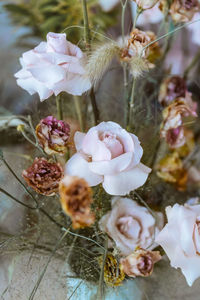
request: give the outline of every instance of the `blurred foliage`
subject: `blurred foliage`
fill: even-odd
[[[62,32],[65,28],[71,26],[76,25],[83,26],[82,9],[82,5],[81,0],[12,0],[9,4],[5,4],[4,7],[9,13],[15,25],[23,26],[27,26],[31,29],[31,33],[24,35],[24,39],[34,36],[40,37],[44,39],[47,33],[51,31],[56,33]],[[103,12],[101,8],[98,4],[98,0],[88,0],[88,12],[89,16],[90,24],[93,29],[104,33],[107,28],[116,23],[117,9],[112,11],[112,13],[107,13]],[[69,31],[68,32],[69,39],[73,42],[78,42],[83,35],[82,30],[77,28]]]

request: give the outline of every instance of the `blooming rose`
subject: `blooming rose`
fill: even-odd
[[[70,132],[70,128],[69,124],[61,120],[58,120],[52,116],[48,116],[40,121],[40,122],[36,127],[36,134],[38,138],[40,144],[46,153],[50,155],[53,154],[59,154],[63,155],[66,152],[67,148],[67,143],[69,138]]]
[[[143,150],[138,139],[135,135],[128,132],[115,122],[103,122],[92,128],[85,134],[80,132],[76,132],[74,138],[77,153],[73,155],[66,165],[65,173],[69,175],[82,177],[88,182],[91,187],[102,183],[104,188],[108,194],[115,195],[123,195],[127,194],[131,191],[136,189],[144,184],[151,170],[140,162],[143,152]]]
[[[122,255],[128,255],[132,253],[138,246],[145,249],[149,247],[153,248],[155,247],[154,240],[155,235],[159,232],[160,225],[156,226],[154,217],[150,214],[147,208],[140,206],[134,201],[128,198],[114,197],[112,200],[112,210],[102,217],[99,223],[100,229],[108,234],[114,241],[116,245]],[[160,213],[158,216],[162,219]]]
[[[200,205],[190,206],[186,204],[184,206],[176,204],[172,207],[170,206],[166,208],[166,213],[168,222],[160,233],[156,236],[156,242],[162,246],[170,260],[171,266],[177,268],[181,268],[182,272],[184,275],[189,286],[192,286],[193,282],[200,276]]]
[[[133,253],[126,257],[121,259],[120,262],[122,264],[123,270],[127,276],[135,278],[133,277],[139,276],[146,277],[152,274],[154,266],[154,263],[158,262],[161,258],[160,253],[159,251],[150,251],[142,249],[137,249],[137,250],[133,252]]]
[[[85,92],[90,89],[91,85],[90,81],[86,76],[86,72],[84,68],[84,64],[85,56],[80,48],[66,40],[66,34],[57,34],[51,32],[47,34],[47,42],[42,42],[32,50],[25,52],[20,60],[22,67],[20,71],[15,74],[19,86],[28,91],[31,95],[37,92],[39,95],[41,102],[54,94],[57,96],[60,92],[64,91],[73,95],[81,95]]]

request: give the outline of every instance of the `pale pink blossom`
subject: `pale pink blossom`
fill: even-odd
[[[139,8],[144,10],[152,8],[158,1],[159,0],[132,0],[135,1]]]
[[[189,286],[192,286],[193,282],[200,276],[200,205],[194,205],[190,206],[186,204],[184,206],[176,204],[172,207],[170,206],[166,208],[166,213],[168,222],[160,233],[156,236],[156,242],[162,246],[170,260],[172,267],[177,268],[181,268],[183,275],[184,275]]]
[[[41,42],[38,46],[31,50],[24,53],[20,59],[22,69],[15,74],[19,86],[26,90],[31,94],[38,93],[41,101],[45,100],[55,93],[56,97],[60,92],[64,91],[73,95],[81,95],[92,87],[86,73],[84,66],[86,57],[80,48],[66,40],[66,33],[58,34],[50,32],[47,35],[47,42]]]
[[[112,210],[102,217],[99,223],[100,229],[108,234],[112,239],[115,243],[121,255],[129,255],[138,247],[145,249],[149,248],[150,250],[156,247],[154,240],[155,236],[157,235],[163,224],[162,214],[157,214],[159,221],[157,226],[155,220],[155,219],[148,210],[146,207],[140,206],[134,201],[128,198],[114,197],[112,200]]]
[[[103,122],[92,128],[86,133],[76,132],[74,139],[77,153],[73,155],[67,163],[65,169],[66,174],[74,176],[78,176],[84,178],[92,187],[101,183],[108,194],[115,195],[125,195],[143,185],[147,179],[149,172],[150,174],[151,169],[141,163],[140,162],[143,152],[143,150],[138,139],[135,135],[128,132],[115,122]]]

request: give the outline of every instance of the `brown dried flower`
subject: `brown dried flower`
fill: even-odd
[[[53,154],[59,154],[63,155],[66,152],[67,148],[67,143],[69,138],[70,132],[70,128],[69,124],[61,120],[58,120],[52,116],[48,116],[40,121],[36,128],[36,134],[38,138],[40,144],[43,148],[46,153],[50,155]]]
[[[160,87],[159,97],[158,99],[160,103],[164,106],[165,106],[169,105],[172,101],[179,97],[185,97],[186,93],[186,84],[185,80],[182,77],[178,76],[172,76],[170,77],[165,79],[162,83]]]
[[[171,183],[173,183],[178,190],[185,190],[186,185],[188,176],[187,172],[184,167],[183,164],[182,160],[180,159],[179,154],[175,151],[172,153],[167,155],[159,161],[158,165],[157,166],[157,175],[165,181]]]
[[[160,260],[161,256],[159,251],[150,251],[146,250],[139,248],[141,249],[138,249],[128,256],[124,258],[122,258],[120,262],[121,262],[123,269],[126,275],[130,277],[134,277],[139,276],[146,277],[152,274],[154,266],[154,264]]]
[[[119,286],[125,278],[125,274],[122,266],[112,254],[108,254],[106,257],[105,263],[104,266],[104,280],[107,285],[112,287]],[[103,256],[102,256],[98,258],[99,265],[101,266],[103,262]]]
[[[61,182],[59,188],[61,205],[64,212],[71,217],[72,221],[72,225],[74,229],[88,227],[86,226],[90,226],[94,223],[95,217],[91,211],[90,206],[93,201],[91,188],[90,188],[85,180],[81,178],[74,176],[70,176],[66,175]]]
[[[35,159],[32,165],[27,169],[23,171],[22,175],[25,180],[29,186],[33,188],[36,192],[47,196],[52,196],[58,191],[59,185],[60,180],[63,178],[63,170],[60,164],[58,163],[52,163],[48,161],[44,158],[35,158]]]
[[[156,42],[151,45],[145,49],[143,48],[146,46],[150,43],[156,39],[156,37],[154,33],[150,31],[145,32],[136,28],[130,33],[130,37],[128,40],[127,45],[126,47],[122,49],[121,56],[121,60],[129,63],[130,64],[131,72],[132,73],[134,77],[140,76],[142,73],[150,68],[153,68],[155,60],[159,57],[160,53],[160,49],[158,43]]]
[[[196,12],[199,10],[199,5],[198,0],[173,0],[171,5],[170,8],[170,13],[172,18],[174,22],[187,22],[191,20]]]
[[[182,118],[185,117],[190,116],[190,115],[195,117],[197,116],[196,111],[196,107],[197,109],[196,103],[192,101],[191,95],[192,94],[186,91],[186,95],[185,98],[181,97],[180,97],[175,100],[167,107],[163,110],[163,119],[164,119],[161,125],[161,138],[164,138],[171,148],[177,148],[183,146],[185,143],[185,138],[184,133],[183,122]]]

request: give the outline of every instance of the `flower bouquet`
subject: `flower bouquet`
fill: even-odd
[[[58,33],[48,31],[45,41],[41,41],[36,47],[23,53],[20,59],[21,69],[15,74],[17,85],[32,95],[37,94],[41,103],[35,98],[33,103],[35,107],[30,114],[1,116],[0,123],[5,133],[13,126],[18,140],[25,142],[24,153],[16,154],[21,160],[17,171],[8,153],[1,145],[0,158],[3,172],[8,172],[20,190],[15,194],[0,184],[0,193],[23,208],[26,219],[25,225],[20,233],[11,235],[2,232],[1,243],[2,255],[14,249],[19,253],[30,253],[28,265],[34,256],[47,258],[34,282],[27,288],[25,299],[51,299],[40,288],[50,265],[57,260],[62,261],[57,270],[68,283],[67,291],[58,295],[59,299],[130,299],[130,293],[135,294],[131,299],[142,299],[146,294],[141,286],[157,273],[163,261],[182,272],[190,287],[200,275],[200,217],[199,188],[200,182],[198,104],[200,93],[199,87],[195,80],[199,71],[197,67],[200,56],[199,47],[200,5],[198,1],[168,0],[149,0],[91,1],[81,0],[77,5],[83,17],[83,25],[65,24],[51,27]],[[95,8],[119,25],[117,39],[108,34],[109,21],[102,29],[95,28],[94,15]],[[183,43],[194,45],[194,51],[188,54],[189,62],[184,58],[184,49],[178,50],[175,35],[180,35],[183,30],[189,39]],[[7,288],[3,293],[6,298]],[[162,299],[157,294],[155,299]],[[7,5],[7,9],[15,7]],[[114,8],[115,16],[111,12]]]

